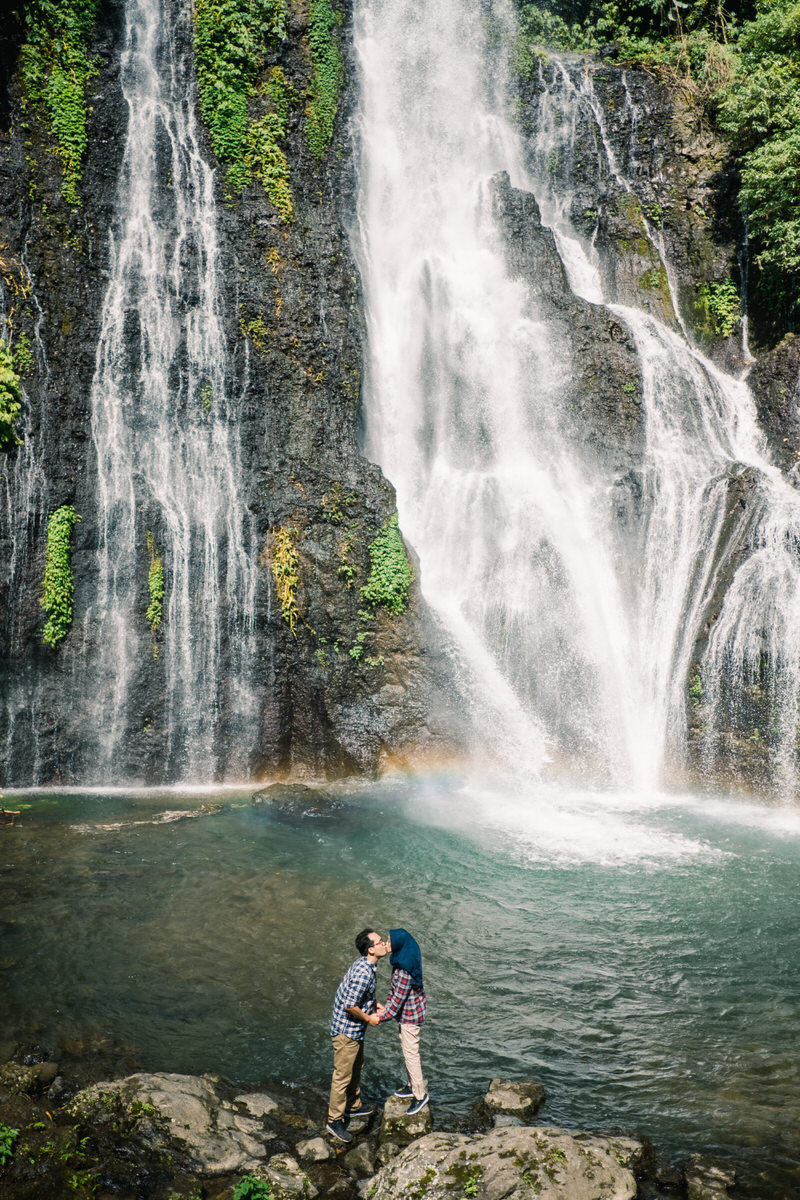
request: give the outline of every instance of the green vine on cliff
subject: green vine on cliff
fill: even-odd
[[[344,62],[333,31],[342,23],[342,15],[331,7],[330,0],[311,0],[308,39],[312,65],[312,76],[309,86],[306,110],[306,135],[309,146],[315,157],[322,159],[330,145],[344,77]]]
[[[46,558],[41,606],[49,615],[43,631],[43,642],[55,649],[65,637],[71,625],[73,614],[74,583],[71,565],[71,545],[72,527],[80,518],[73,506],[65,504],[50,515],[48,523]]]
[[[254,176],[260,180],[284,223],[294,219],[288,164],[281,143],[287,135],[289,106],[293,95],[280,68],[272,68],[266,85],[259,89],[256,84],[267,50],[286,37],[286,0],[195,0],[194,21],[195,60],[201,113],[209,129],[212,145],[219,162],[227,168],[227,186],[232,195],[240,194]],[[255,97],[268,107],[266,112],[253,117],[250,110]]]
[[[70,206],[79,207],[81,202],[78,190],[87,142],[86,86],[98,69],[97,61],[88,51],[99,10],[99,0],[33,0],[24,6],[25,38],[20,54],[24,88],[24,102],[43,109],[49,118],[49,127],[56,141],[63,172],[62,193]]]
[[[273,531],[269,551],[269,563],[275,581],[278,599],[284,620],[289,624],[292,634],[296,637],[295,627],[299,615],[296,602],[296,591],[299,585],[299,568],[300,558],[297,548],[298,530],[289,526],[284,526]]]
[[[248,131],[248,149],[245,159],[246,165],[262,183],[273,205],[284,223],[291,223],[294,218],[293,199],[290,186],[288,161],[280,143],[285,139],[288,129],[288,119],[290,104],[293,94],[280,67],[274,67],[262,92],[271,102],[272,108],[250,123]]]
[[[148,581],[149,605],[146,612],[146,619],[150,625],[151,631],[155,634],[162,621],[163,611],[163,600],[165,592],[163,558],[157,551],[152,533],[148,530],[146,536],[147,547],[150,557],[150,562],[148,572]],[[157,649],[154,649],[154,657],[157,657]]]
[[[21,441],[16,432],[16,423],[21,410],[20,397],[20,377],[16,369],[12,352],[5,342],[0,341],[0,450],[7,450],[16,445],[20,445]]]
[[[369,550],[371,569],[367,582],[360,590],[361,599],[373,610],[381,606],[392,615],[399,615],[406,610],[410,587],[414,576],[399,529],[398,516],[396,512],[384,523],[381,531],[370,544]]]

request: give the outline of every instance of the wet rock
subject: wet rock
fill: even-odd
[[[384,1144],[389,1143],[399,1146],[404,1146],[428,1133],[432,1128],[432,1117],[430,1104],[413,1116],[408,1116],[409,1100],[392,1096],[387,1099],[382,1115],[379,1133],[379,1141],[381,1145],[381,1152],[384,1153]]]
[[[344,1155],[343,1161],[349,1171],[360,1178],[371,1176],[375,1172],[377,1146],[368,1141],[364,1141]]]
[[[522,1127],[525,1123],[521,1118],[505,1113],[494,1114],[493,1123],[496,1128],[511,1127]]]
[[[326,1161],[335,1158],[335,1151],[323,1137],[319,1136],[299,1142],[296,1147],[296,1153],[302,1159],[314,1162]]]
[[[205,1175],[217,1175],[252,1168],[266,1157],[266,1142],[275,1136],[265,1130],[258,1120],[243,1115],[221,1097],[210,1078],[165,1073],[161,1074],[139,1074],[117,1081],[92,1085],[79,1093],[68,1106],[72,1116],[83,1119],[102,1119],[104,1113],[115,1111],[118,1106],[127,1120],[140,1120],[139,1136],[153,1151],[179,1155],[193,1169]]]
[[[684,1170],[687,1188],[687,1200],[729,1200],[729,1189],[735,1184],[735,1172],[728,1164],[716,1159],[693,1154],[687,1162]]]
[[[269,1113],[274,1113],[280,1110],[279,1103],[264,1093],[244,1093],[234,1097],[234,1102],[242,1105],[251,1117],[260,1118]]]
[[[483,1101],[492,1114],[517,1117],[520,1121],[529,1120],[537,1114],[545,1100],[545,1091],[541,1084],[531,1081],[504,1081],[493,1078]]]
[[[478,1194],[486,1200],[530,1200],[532,1193],[545,1200],[629,1200],[637,1195],[635,1172],[643,1157],[643,1144],[636,1139],[571,1133],[555,1128],[496,1129],[476,1137],[455,1133],[432,1133],[411,1144],[375,1176],[372,1200],[397,1200],[410,1194],[425,1195],[426,1200],[445,1200],[455,1194]]]
[[[8,1096],[19,1093],[34,1094],[44,1091],[54,1082],[58,1073],[58,1064],[53,1062],[44,1062],[25,1065],[12,1061],[0,1066],[0,1093],[4,1093]]]
[[[279,1154],[271,1157],[266,1166],[260,1168],[256,1174],[270,1184],[273,1200],[311,1200],[319,1193],[294,1157],[288,1154]]]

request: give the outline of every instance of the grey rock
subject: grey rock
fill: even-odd
[[[296,1152],[301,1159],[317,1162],[329,1160],[336,1157],[334,1149],[322,1136],[300,1141],[296,1146]]]
[[[193,1169],[204,1175],[216,1175],[250,1169],[266,1157],[265,1142],[274,1135],[265,1133],[258,1120],[239,1114],[224,1103],[210,1078],[165,1073],[160,1074],[137,1074],[121,1080],[93,1085],[80,1091],[68,1107],[70,1114],[83,1119],[102,1112],[103,1107],[116,1100],[132,1118],[145,1106],[147,1115],[140,1132],[153,1150],[180,1154]]]
[[[545,1091],[541,1084],[531,1081],[508,1081],[492,1079],[487,1093],[484,1098],[484,1102],[491,1113],[506,1116],[514,1116],[522,1120],[530,1119],[537,1114],[545,1100]]]
[[[290,1154],[279,1154],[271,1157],[266,1165],[257,1173],[271,1185],[273,1200],[313,1200],[318,1191],[295,1159]]]
[[[246,1093],[235,1096],[234,1101],[246,1108],[251,1117],[260,1118],[267,1114],[277,1112],[280,1107],[278,1103],[265,1093]]]
[[[390,1142],[400,1146],[406,1145],[412,1141],[425,1135],[432,1129],[432,1117],[430,1104],[414,1116],[408,1117],[409,1100],[392,1096],[387,1099],[382,1115],[379,1136],[380,1143]]]
[[[468,1186],[479,1187],[482,1200],[529,1200],[532,1194],[543,1200],[633,1200],[638,1193],[634,1172],[643,1160],[644,1146],[635,1138],[605,1137],[548,1127],[496,1129],[476,1137],[455,1133],[431,1133],[407,1147],[391,1163],[383,1167],[374,1180],[373,1200],[398,1200],[411,1194],[425,1195],[426,1200],[447,1200],[456,1194],[464,1194]]]
[[[496,1128],[509,1127],[519,1127],[524,1125],[524,1121],[518,1117],[504,1113],[494,1114],[493,1123]]]
[[[368,1141],[363,1141],[344,1155],[343,1162],[351,1173],[363,1178],[374,1175],[376,1164],[376,1146]]]
[[[687,1162],[684,1172],[687,1186],[687,1200],[729,1200],[729,1189],[735,1184],[735,1172],[729,1165],[717,1159],[694,1154]]]

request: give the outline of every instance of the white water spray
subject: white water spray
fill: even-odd
[[[734,575],[700,667],[710,724],[757,669],[769,674],[787,720],[800,692],[800,666],[782,641],[800,602],[797,542],[800,496],[771,462],[746,385],[720,372],[688,343],[678,309],[676,281],[657,230],[645,227],[667,275],[680,332],[604,293],[598,251],[570,223],[569,164],[578,127],[594,131],[598,176],[633,191],[612,151],[588,68],[556,64],[540,105],[537,143],[526,165],[521,139],[507,118],[508,96],[495,43],[486,40],[484,4],[361,1],[355,34],[362,81],[360,251],[370,330],[367,449],[397,486],[401,525],[421,558],[423,591],[453,633],[480,694],[479,719],[495,752],[535,773],[550,755],[588,765],[590,777],[645,789],[657,787],[666,763],[684,754],[686,688],[696,649],[715,591]],[[575,295],[607,305],[635,339],[642,374],[644,427],[639,528],[632,538],[615,527],[609,496],[616,482],[612,465],[586,455],[579,432],[560,417],[560,395],[573,366],[566,338],[539,318],[527,286],[510,275],[492,210],[490,179],[500,171],[535,195],[545,224],[551,227]],[[738,517],[731,515],[730,482],[746,473],[753,491]],[[741,634],[767,621],[781,646]],[[493,9],[494,32],[512,33],[507,7]],[[782,759],[784,777],[793,761],[793,750]]]

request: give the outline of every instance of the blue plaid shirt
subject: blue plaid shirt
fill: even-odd
[[[338,988],[335,997],[330,1027],[331,1036],[343,1034],[352,1040],[359,1041],[364,1039],[366,1026],[363,1021],[351,1019],[346,1010],[352,1007],[358,1007],[367,1014],[371,1014],[375,1009],[376,979],[376,969],[364,955],[356,960],[347,971]]]

